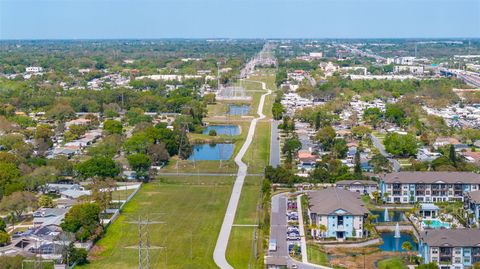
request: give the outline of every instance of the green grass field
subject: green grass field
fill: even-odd
[[[227,251],[227,259],[234,268],[252,268],[262,268],[261,263],[263,260],[263,250],[261,247],[257,248],[257,252],[255,253],[253,246],[261,241],[261,231],[257,230],[258,241],[254,242],[254,231],[258,228],[250,226],[237,226],[232,228],[232,231]],[[247,225],[253,225],[257,224],[258,213],[257,208],[261,193],[261,177],[247,177],[245,181],[236,215],[234,224]]]
[[[152,224],[149,229],[151,246],[163,246],[167,249],[151,250],[151,268],[215,268],[212,256],[214,247],[226,208],[231,189],[231,185],[234,178],[213,177],[209,178],[204,176],[200,180],[189,177],[174,177],[155,182],[145,184],[133,199],[127,204],[119,218],[108,228],[106,234],[97,244],[91,253],[92,257],[91,263],[79,268],[138,268],[138,250],[127,248],[138,245],[137,226],[128,222],[149,214],[151,219],[166,222],[162,224]]]
[[[406,269],[407,267],[403,261],[399,258],[390,258],[392,259],[387,259],[379,262],[378,264],[378,268],[381,269]]]
[[[323,265],[329,265],[328,258],[327,254],[323,251],[322,251],[318,245],[314,244],[308,244],[307,247],[307,254],[309,262],[316,264]]]

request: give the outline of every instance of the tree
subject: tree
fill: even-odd
[[[411,243],[408,241],[404,241],[401,246],[402,250],[404,250],[407,254],[407,256],[409,256],[409,252],[411,251],[413,247]]]
[[[3,231],[0,231],[0,246],[4,246],[10,244],[11,240],[10,242],[10,236],[7,232]]]
[[[453,144],[451,144],[449,148],[449,159],[456,168],[457,165],[457,160],[456,155],[455,148]]]
[[[40,207],[47,208],[51,208],[55,207],[55,204],[52,198],[46,195],[43,195],[39,197],[38,202],[38,206]]]
[[[105,120],[104,125],[104,131],[105,131],[110,134],[122,134],[123,130],[123,126],[121,122],[114,120]]]
[[[367,127],[369,126],[364,126],[360,125],[362,126],[357,126],[353,127],[351,131],[354,136],[358,138],[363,138],[365,137],[372,132],[371,128]]]
[[[375,154],[371,159],[369,162],[369,164],[373,167],[374,173],[390,172],[391,170],[391,164],[389,160],[384,156],[381,154]]]
[[[332,153],[335,158],[339,158],[341,159],[345,158],[348,151],[347,143],[346,143],[345,139],[334,139],[332,148],[331,149]]]
[[[149,145],[153,144],[155,140],[155,139],[150,136],[148,136],[146,132],[137,132],[139,133],[134,133],[124,144],[124,148],[127,153],[144,153]]]
[[[211,129],[208,134],[210,136],[217,136],[217,134],[216,130],[212,129]]]
[[[327,228],[324,224],[320,224],[319,226],[319,230],[321,234],[321,237],[325,238],[325,233],[327,232]]]
[[[362,172],[360,156],[360,151],[361,150],[357,149],[354,160],[355,160],[354,173],[354,175],[356,179],[362,179]]]
[[[435,263],[428,263],[426,264],[421,264],[416,268],[419,269],[439,269],[438,265]]]
[[[385,114],[385,118],[389,121],[398,125],[401,125],[405,117],[405,113],[404,111],[399,105],[395,104],[388,104],[386,108]]]
[[[120,171],[115,162],[111,158],[98,156],[95,156],[83,162],[76,165],[74,170],[83,178],[91,178],[97,176],[102,178],[106,178],[110,177],[111,178],[117,176]]]
[[[275,102],[272,106],[272,113],[273,117],[275,120],[279,120],[281,119],[284,112],[284,108],[282,104],[278,102]]]
[[[301,149],[302,145],[300,141],[296,138],[295,137],[293,138],[286,139],[282,149],[283,154],[286,154],[287,156],[287,162],[290,163],[291,163],[292,160],[294,155]]]
[[[0,161],[0,196],[10,194],[6,192],[6,189],[8,184],[12,184],[16,179],[20,177],[20,172],[16,165],[11,163],[1,163]]]
[[[404,135],[396,133],[390,133],[385,137],[384,143],[386,151],[394,155],[403,157],[412,156],[416,154],[418,145],[415,136],[408,134]]]
[[[55,167],[51,166],[43,166],[36,168],[34,171],[29,174],[22,177],[22,179],[25,185],[26,190],[33,191],[39,188],[39,187],[43,187],[46,183],[51,183],[56,181],[59,174],[58,170]]]
[[[366,122],[370,124],[374,127],[376,127],[380,121],[383,115],[379,108],[368,108],[364,110],[363,118]]]
[[[150,158],[151,158],[152,162],[152,163],[157,164],[168,161],[170,157],[169,152],[167,151],[165,143],[162,142],[158,144],[153,144],[148,147],[147,149],[147,153]]]
[[[328,150],[332,147],[334,139],[335,139],[336,135],[334,128],[329,125],[327,125],[317,131],[315,138],[321,145],[324,150]]]
[[[127,158],[129,163],[133,170],[137,171],[138,172],[144,172],[148,170],[150,168],[152,161],[148,155],[141,153],[137,153],[135,154],[129,155]]]
[[[76,238],[82,242],[90,238],[94,238],[100,235],[99,226],[100,228],[100,215],[101,209],[97,203],[83,203],[74,205],[65,216],[63,221],[60,226],[63,230],[68,232],[75,233]]]
[[[35,208],[37,204],[37,199],[34,193],[23,191],[18,191],[20,192],[15,192],[8,196],[4,196],[0,204],[0,210],[12,212],[15,214],[16,219],[20,219],[25,210],[29,208]]]

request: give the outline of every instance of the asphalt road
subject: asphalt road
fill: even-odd
[[[235,161],[239,168],[228,205],[214,251],[213,257],[217,266],[223,269],[233,269],[226,259],[226,252],[230,235],[242,189],[245,178],[247,174],[247,165],[242,160],[242,159],[249,147],[253,139],[255,132],[257,121],[265,118],[263,111],[264,102],[267,95],[271,94],[272,90],[268,90],[268,92],[262,95],[259,104],[257,112],[259,116],[251,121],[251,122],[246,139],[239,152],[235,157]],[[260,82],[263,89],[267,90],[265,82]]]
[[[272,167],[276,167],[280,165],[280,146],[279,133],[278,126],[280,123],[280,121],[273,120],[271,123],[271,135],[270,156],[270,160],[269,162]]]
[[[387,158],[391,163],[393,167],[394,172],[399,172],[401,168],[400,164],[399,163],[396,159],[388,157],[390,156],[385,150],[384,146],[377,137],[376,137],[372,134],[370,134],[370,136],[374,146],[379,150],[380,154],[381,154]]]

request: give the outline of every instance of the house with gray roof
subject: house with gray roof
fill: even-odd
[[[377,190],[378,188],[378,183],[374,181],[370,180],[342,180],[336,182],[336,187],[338,188],[342,188],[350,191],[359,193],[364,194],[369,194]]]
[[[398,172],[386,174],[380,179],[380,188],[383,198],[386,203],[403,203],[401,204],[421,202],[422,203],[428,203],[458,201],[464,201],[465,194],[474,191],[480,190],[480,174],[469,172]]]
[[[343,240],[347,238],[360,238],[365,236],[364,227],[364,222],[369,212],[362,201],[359,193],[353,192],[338,188],[333,187],[309,193],[309,213],[310,223],[317,227],[313,230],[313,237],[332,238],[339,240]]]
[[[438,264],[440,269],[462,269],[471,268],[473,264],[480,262],[480,229],[469,228],[471,229],[459,229],[437,230],[426,230],[420,234],[419,243],[419,254],[423,259],[423,263],[430,263],[432,262]]]

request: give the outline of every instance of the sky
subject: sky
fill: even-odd
[[[291,0],[0,0],[0,39],[105,39],[128,38],[444,38],[457,37],[476,38],[480,37],[480,0]]]

